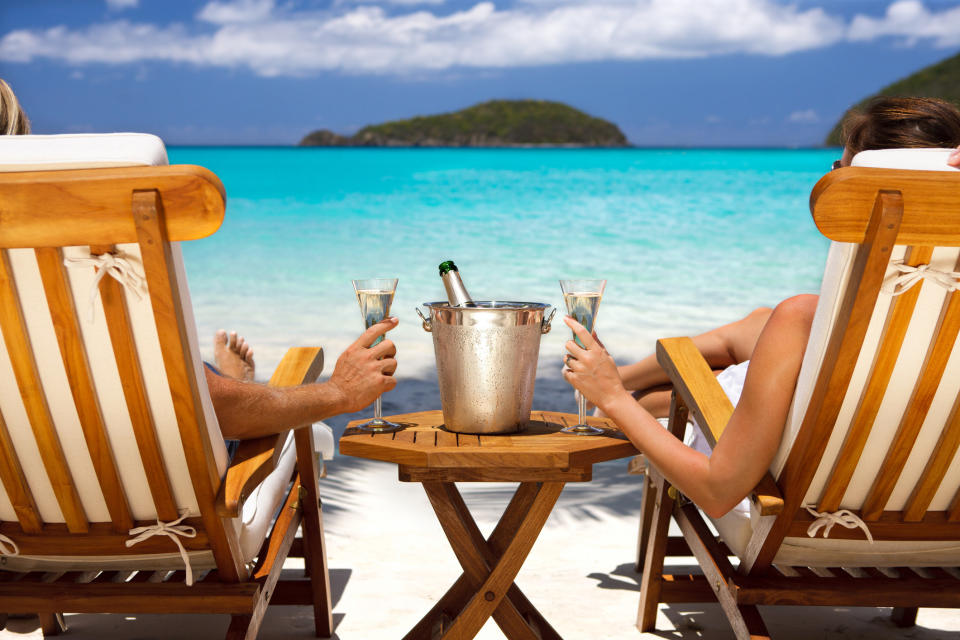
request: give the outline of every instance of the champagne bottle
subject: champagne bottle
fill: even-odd
[[[453,261],[444,261],[439,266],[439,272],[444,284],[449,302],[451,306],[467,307],[476,307],[465,287],[460,276],[459,271]]]

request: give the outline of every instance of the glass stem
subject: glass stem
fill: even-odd
[[[581,393],[579,397],[578,404],[578,425],[586,425],[586,410],[587,400],[583,394]]]
[[[382,411],[381,396],[378,396],[375,401],[374,410],[374,420],[378,422],[382,420]]]

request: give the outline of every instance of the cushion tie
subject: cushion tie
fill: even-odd
[[[903,259],[891,261],[891,265],[899,271],[899,275],[893,276],[883,286],[882,291],[893,296],[901,295],[922,280],[929,280],[949,291],[955,291],[960,290],[960,272],[951,272],[932,269],[929,264],[915,266],[905,265]]]
[[[807,530],[808,537],[815,537],[820,528],[824,526],[823,538],[828,538],[830,531],[836,523],[848,529],[860,528],[864,531],[869,542],[873,544],[873,537],[867,526],[861,518],[849,510],[845,509],[834,512],[819,512],[809,505],[805,505],[805,509],[817,519],[810,525]]]
[[[0,533],[0,556],[15,556],[19,555],[19,549],[15,542],[10,538]]]
[[[191,526],[178,524],[188,516],[186,511],[179,519],[169,522],[162,522],[157,518],[157,524],[133,528],[128,531],[129,535],[137,536],[132,539],[125,541],[125,546],[129,548],[151,537],[159,535],[165,535],[175,542],[185,566],[186,574],[186,585],[190,587],[193,583],[193,575],[191,563],[185,549],[178,536],[192,538],[196,536],[196,529]]]
[[[139,300],[143,298],[144,278],[138,272],[135,266],[125,257],[118,253],[105,253],[100,255],[91,254],[89,258],[64,258],[64,265],[70,267],[96,267],[96,274],[89,294],[90,312],[90,321],[93,322],[95,317],[95,303],[99,290],[99,283],[107,273],[116,280],[125,288],[135,294]]]

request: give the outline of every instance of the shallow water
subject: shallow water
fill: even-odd
[[[202,345],[217,328],[235,328],[254,344],[260,378],[265,378],[289,345],[321,344],[325,349],[328,373],[341,350],[360,334],[363,325],[350,279],[368,277],[399,277],[393,312],[402,324],[390,335],[399,346],[399,378],[429,378],[434,365],[432,343],[413,310],[419,303],[445,299],[436,266],[444,259],[454,259],[473,298],[539,301],[563,307],[559,278],[592,277],[609,280],[596,325],[598,332],[617,359],[630,360],[650,352],[657,337],[693,333],[737,318],[760,305],[772,305],[792,294],[817,291],[828,244],[811,222],[807,201],[813,185],[828,169],[838,150],[575,150],[204,148],[170,148],[170,162],[206,165],[224,181],[228,195],[226,222],[213,237],[185,244],[184,252]],[[557,315],[553,331],[542,339],[540,377],[559,377],[560,355],[568,333]]]

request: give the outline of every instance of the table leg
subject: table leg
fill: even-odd
[[[484,540],[455,485],[447,482],[424,482],[424,487],[455,553],[465,572],[432,610],[405,638],[409,640],[427,637],[435,621],[445,613],[455,620],[443,636],[451,638],[473,638],[492,614],[507,637],[513,640],[559,640],[559,636],[526,598],[513,582],[563,488],[563,482],[521,483],[489,540]]]

